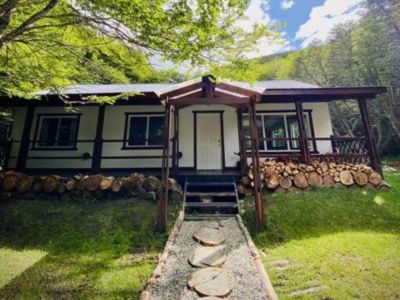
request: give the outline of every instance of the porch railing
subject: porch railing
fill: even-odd
[[[367,142],[366,138],[362,137],[337,137],[331,136],[329,137],[322,137],[308,138],[310,154],[312,158],[318,159],[324,161],[332,161],[340,163],[366,164],[370,164]],[[290,160],[301,160],[301,149],[277,151],[268,150],[266,151],[259,147],[260,155],[262,157],[278,158]],[[296,142],[299,146],[300,138],[259,138],[259,142],[284,142],[289,143]],[[325,142],[323,141],[329,142],[333,152],[322,154],[318,153],[318,146],[317,142]],[[248,148],[246,152],[250,152]]]

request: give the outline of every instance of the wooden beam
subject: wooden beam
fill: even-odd
[[[165,232],[166,230],[167,215],[168,203],[168,189],[169,167],[169,149],[170,139],[171,117],[171,105],[167,102],[165,109],[164,129],[163,152],[162,165],[161,182],[161,186],[160,197],[158,201],[157,207],[157,211],[156,230],[159,232]]]
[[[172,91],[160,94],[160,98],[170,98],[178,96],[183,94],[190,93],[191,91],[203,88],[204,84],[203,82],[198,82],[173,90]]]
[[[367,141],[368,153],[370,161],[370,164],[373,169],[378,172],[383,176],[383,173],[375,141],[370,118],[369,116],[367,104],[365,98],[359,98],[358,101],[359,108],[364,129],[365,134]]]
[[[16,170],[21,171],[23,171],[26,167],[27,159],[29,151],[30,143],[30,137],[32,126],[33,119],[34,117],[35,107],[30,105],[27,109],[27,113],[26,113],[24,126],[22,135],[21,140],[18,157],[16,166]]]
[[[250,100],[247,96],[247,98],[239,98],[231,96],[232,97],[227,97],[205,98],[197,98],[185,97],[177,99],[170,99],[169,102],[172,105],[179,105],[177,106],[186,105],[201,105],[199,104],[208,105],[214,104],[235,105],[239,105],[248,104]]]
[[[234,85],[229,84],[221,82],[216,84],[216,87],[236,94],[239,94],[251,97],[255,96],[257,101],[261,96],[261,93]]]
[[[299,130],[299,134],[300,134],[299,140],[301,155],[301,160],[306,164],[310,164],[311,162],[311,158],[309,149],[308,144],[308,140],[307,133],[304,120],[304,113],[302,103],[301,101],[296,101],[295,103],[296,109],[296,113],[298,121]]]
[[[105,112],[106,106],[104,105],[100,105],[98,113],[96,132],[95,141],[94,139],[93,148],[92,163],[91,170],[92,174],[96,174],[100,172],[101,168],[101,161],[103,142],[102,136],[104,124]]]
[[[265,225],[265,214],[263,206],[262,191],[261,185],[260,170],[260,165],[259,146],[257,129],[256,122],[256,111],[255,107],[256,99],[252,99],[252,100],[248,107],[249,111],[249,115],[251,136],[252,158],[253,167],[254,187],[255,202],[256,212],[256,221],[258,229],[263,229]]]

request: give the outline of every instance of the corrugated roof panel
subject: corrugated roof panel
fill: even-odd
[[[67,95],[82,94],[82,95],[87,94],[118,94],[125,93],[140,92],[144,93],[149,92],[153,92],[175,85],[173,84],[167,84],[151,83],[146,84],[103,84],[77,85],[65,88],[62,93]],[[51,91],[43,91],[38,94],[42,95],[51,94]]]
[[[95,94],[99,95],[128,93],[137,92],[148,93],[153,92],[157,94],[164,92],[173,90],[192,83],[195,81],[191,80],[187,82],[175,84],[163,83],[130,84],[91,84],[87,85],[81,84],[65,88],[61,93],[68,95],[90,95]],[[257,82],[253,85],[245,82],[227,82],[242,87],[252,89],[261,93],[266,90],[281,89],[306,89],[319,88],[319,86],[292,80],[273,80],[269,81],[261,81]],[[52,91],[42,91],[37,94],[42,95],[52,94]]]

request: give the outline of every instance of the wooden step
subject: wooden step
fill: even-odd
[[[229,207],[234,208],[238,207],[238,204],[235,202],[211,202],[207,203],[201,202],[186,202],[185,206],[188,207]]]
[[[237,193],[233,192],[188,192],[187,191],[186,196],[201,197],[235,197]]]
[[[232,182],[187,182],[187,185],[190,186],[234,186],[236,185]]]

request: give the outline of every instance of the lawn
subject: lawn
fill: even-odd
[[[48,200],[23,200],[0,202],[0,299],[137,299],[157,263],[157,255],[163,248],[168,234],[156,234],[152,230],[156,207],[153,203],[126,199],[86,203],[52,201]],[[172,206],[169,215],[170,226],[175,220],[177,208]]]
[[[243,216],[262,255],[267,270],[278,295],[282,299],[400,299],[400,171],[386,173],[386,178],[392,185],[392,191],[364,191],[358,188],[323,190],[313,190],[307,193],[283,194],[269,195],[266,211],[268,218],[266,230],[257,233],[254,229],[253,212],[250,197],[246,203],[245,212]]]

